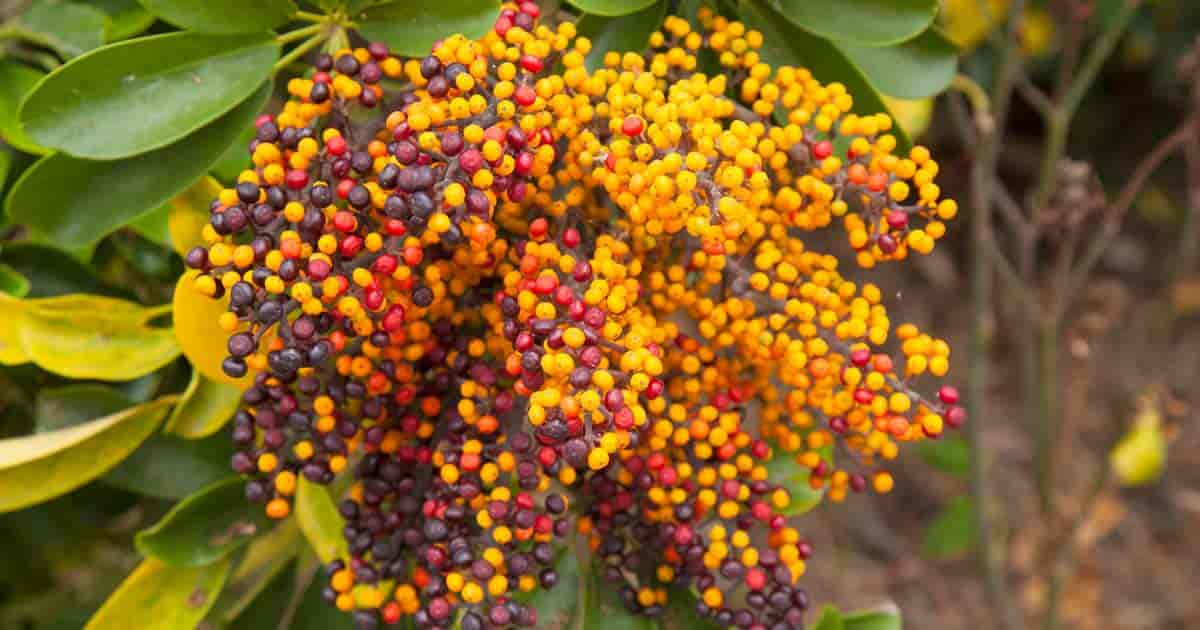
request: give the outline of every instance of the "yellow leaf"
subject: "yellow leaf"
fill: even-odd
[[[883,100],[889,111],[897,121],[909,134],[911,138],[916,139],[929,129],[932,117],[934,101],[933,97],[913,100],[900,99],[883,95]]]
[[[180,404],[176,406],[166,424],[166,432],[190,439],[197,439],[209,436],[218,431],[236,412],[240,403],[242,390],[237,386],[211,381],[197,370],[193,370],[192,377]]]
[[[234,379],[225,374],[221,367],[222,362],[227,355],[226,345],[229,334],[221,328],[218,322],[220,315],[228,310],[228,298],[214,299],[199,293],[194,288],[194,280],[198,272],[190,271],[182,275],[175,288],[173,300],[174,325],[175,335],[184,355],[203,376],[213,382],[236,386],[243,390],[253,384],[254,370],[250,370],[240,379]]]
[[[170,210],[168,216],[168,232],[172,246],[184,258],[192,248],[204,243],[201,235],[203,227],[209,223],[209,205],[219,194],[222,189],[221,184],[211,176],[206,176],[169,202]]]
[[[131,453],[158,427],[175,397],[163,398],[75,426],[24,437],[0,440],[0,512],[14,511],[62,495],[96,478],[115,466]]]
[[[48,298],[20,300],[0,294],[0,307],[7,313],[4,328],[0,330],[3,362],[7,364],[30,361],[51,372],[72,378],[114,381],[132,380],[158,369],[178,356],[179,348],[170,329],[152,327],[150,323],[159,310],[114,298],[94,295],[75,294]],[[14,336],[21,344],[20,352],[10,349]]]
[[[152,558],[144,561],[129,575],[88,622],[84,630],[126,630],[133,627],[142,630],[172,630],[197,627],[216,600],[229,573],[231,560],[227,558],[216,563],[195,568],[172,568]]]
[[[294,513],[300,528],[323,564],[327,564],[335,559],[346,556],[348,551],[345,539],[341,532],[341,518],[327,488],[300,477],[296,494]]]
[[[1137,486],[1152,483],[1160,477],[1166,461],[1167,442],[1162,427],[1162,418],[1159,409],[1159,396],[1157,392],[1152,392],[1143,396],[1139,403],[1139,410],[1132,427],[1119,441],[1110,453],[1110,462],[1114,475],[1119,483],[1124,486]]]
[[[10,298],[0,301],[0,306],[5,310],[0,320],[0,364],[7,365],[17,365],[29,362],[30,358],[25,352],[20,339],[20,334],[24,309],[20,300]]]
[[[949,39],[955,43],[964,54],[975,48],[979,44],[1007,17],[1008,3],[1004,0],[987,0],[987,11],[981,10],[981,0],[942,0],[939,14],[945,33]]]

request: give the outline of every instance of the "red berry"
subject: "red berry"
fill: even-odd
[[[520,61],[522,68],[531,73],[536,73],[541,71],[544,67],[544,63],[542,59],[534,55],[527,55],[529,54],[521,56]]]
[[[347,146],[345,139],[340,136],[332,136],[326,143],[326,147],[329,153],[337,156],[341,156],[345,153]]]
[[[638,135],[644,130],[644,122],[639,116],[627,116],[622,123],[622,132],[627,136],[633,137]]]
[[[307,185],[309,177],[306,171],[295,169],[288,171],[285,177],[285,182],[288,187],[294,190],[301,190]]]
[[[813,146],[812,153],[815,158],[819,160],[823,160],[831,156],[833,152],[833,146],[831,142],[827,141],[820,141]]]
[[[958,403],[960,397],[957,389],[948,385],[940,387],[938,394],[939,399],[944,403],[948,405],[954,405]]]

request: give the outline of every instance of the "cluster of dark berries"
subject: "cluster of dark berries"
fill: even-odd
[[[250,168],[212,203],[205,245],[187,255],[197,291],[227,303],[225,373],[249,384],[233,426],[234,470],[247,476],[246,496],[276,518],[287,517],[299,485],[350,481],[338,504],[349,554],[329,564],[326,597],[366,629],[411,618],[419,628],[539,626],[526,594],[558,584],[555,560],[572,539],[586,544],[630,611],[661,613],[669,592],[697,592],[696,610],[725,626],[800,629],[809,600],[798,584],[813,548],[790,523],[792,494],[769,471],[804,467],[813,486],[835,501],[867,488],[888,492],[893,480],[879,465],[897,455],[902,442],[936,438],[966,420],[953,387],[922,397],[911,381],[948,372],[949,346],[907,324],[892,328],[879,287],[844,280],[836,257],[809,250],[800,235],[841,219],[861,265],[928,251],[956,210],[932,182],[938,166],[922,147],[897,156],[888,116],[849,114],[853,100],[840,84],[821,85],[804,68],[772,68],[760,60],[761,34],[703,10],[703,33],[672,16],[650,39],[647,54],[609,54],[595,71],[584,65],[592,46],[570,23],[545,25],[534,2],[504,6],[492,30],[479,40],[450,36],[423,59],[400,60],[379,44],[320,57],[310,77],[293,79],[283,111],[259,119]],[[701,48],[715,51],[728,76],[696,73]],[[845,155],[833,155],[838,137],[847,138]],[[783,123],[771,117],[780,106],[791,113]],[[883,348],[897,338],[900,357]]]

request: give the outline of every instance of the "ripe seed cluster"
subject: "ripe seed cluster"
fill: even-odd
[[[879,468],[904,442],[935,438],[966,420],[953,387],[925,397],[910,384],[918,377],[948,373],[949,346],[909,324],[892,327],[878,287],[844,279],[836,257],[807,249],[803,234],[841,222],[860,267],[930,251],[957,210],[933,182],[939,166],[921,146],[898,156],[888,116],[851,114],[852,98],[840,84],[821,85],[804,68],[772,68],[760,59],[761,34],[705,11],[699,31],[673,16],[650,38],[647,54],[609,52],[595,71],[584,66],[592,45],[568,23],[544,25],[536,4],[505,5],[493,29],[478,41],[451,35],[423,59],[398,60],[381,43],[320,57],[311,76],[288,83],[291,99],[277,116],[259,118],[249,168],[213,202],[203,245],[187,255],[199,293],[229,301],[220,323],[229,334],[224,370],[232,377],[254,375],[233,425],[234,470],[249,477],[245,494],[274,518],[287,518],[298,483],[328,484],[346,474],[354,483],[339,504],[350,556],[329,564],[326,598],[368,629],[409,617],[421,628],[538,626],[524,594],[559,582],[553,564],[566,537],[583,536],[631,610],[654,616],[663,610],[669,587],[693,588],[699,613],[740,628],[801,628],[808,598],[798,583],[813,548],[787,520],[790,493],[767,473],[772,461],[785,458],[810,470],[810,484],[834,501],[869,487],[887,493],[893,479]],[[715,51],[720,69],[700,71],[700,49]],[[894,337],[901,353],[894,358],[884,347]]]

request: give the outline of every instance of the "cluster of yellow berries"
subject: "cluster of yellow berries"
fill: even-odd
[[[948,372],[949,346],[908,323],[893,327],[877,286],[844,279],[836,256],[810,250],[803,235],[840,220],[860,267],[930,251],[957,210],[933,182],[939,166],[921,146],[899,155],[889,116],[852,114],[854,101],[841,84],[822,85],[805,68],[771,67],[761,59],[762,34],[702,9],[699,32],[682,18],[669,16],[644,53],[607,52],[599,69],[586,67],[592,44],[568,22],[547,26],[533,2],[504,5],[492,30],[478,40],[450,35],[422,59],[398,60],[381,43],[320,57],[311,75],[288,82],[289,101],[278,116],[260,118],[250,151],[253,165],[213,202],[206,244],[187,255],[197,291],[228,303],[226,373],[251,379],[233,429],[236,470],[248,476],[247,496],[276,518],[286,517],[298,485],[353,475],[353,484],[338,506],[350,555],[329,565],[327,599],[367,629],[411,617],[420,628],[538,626],[537,612],[519,594],[555,586],[561,538],[582,535],[632,611],[658,615],[671,588],[694,589],[697,610],[722,625],[801,628],[808,597],[797,585],[812,547],[789,522],[793,492],[769,471],[781,467],[806,468],[811,486],[835,501],[870,487],[886,493],[894,482],[879,464],[897,456],[900,443],[935,438],[966,420],[953,387],[924,397],[911,381]],[[700,51],[714,51],[723,72],[701,72]],[[902,360],[884,349],[895,338]]]

